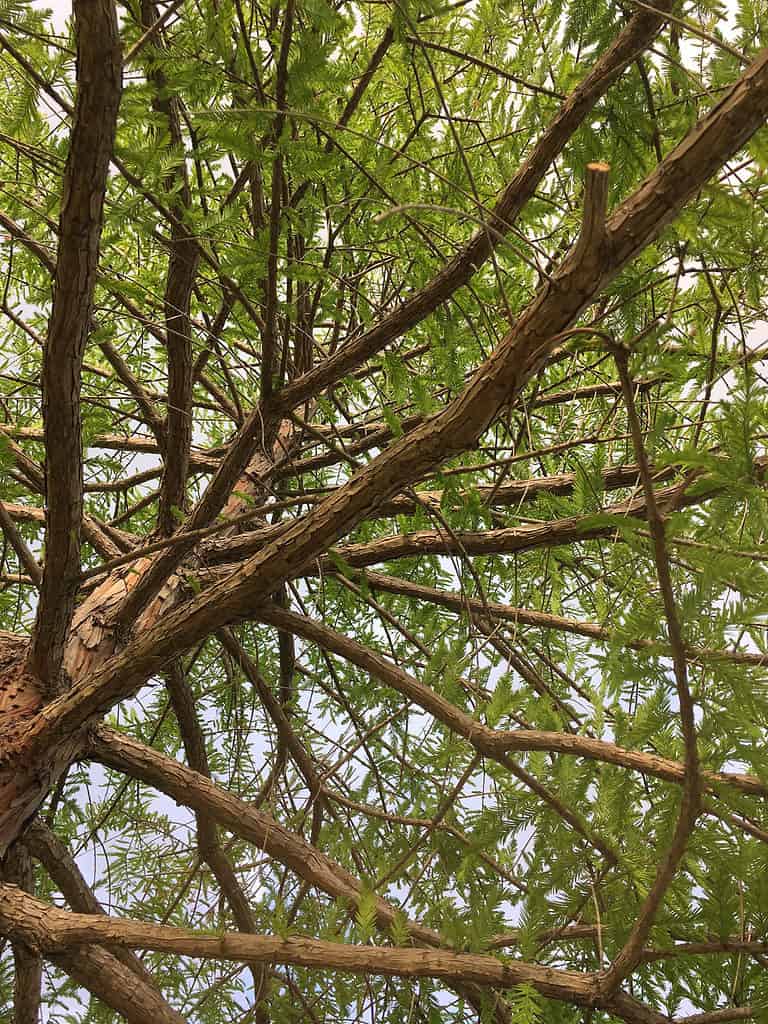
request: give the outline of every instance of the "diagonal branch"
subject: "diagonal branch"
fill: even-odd
[[[347,637],[321,622],[282,608],[273,603],[253,608],[253,615],[261,621],[286,629],[344,658],[383,682],[420,706],[453,732],[467,740],[480,753],[504,763],[503,759],[509,751],[542,751],[562,753],[625,767],[679,784],[686,780],[685,765],[657,755],[628,750],[610,742],[578,735],[529,729],[509,730],[496,730],[484,725],[394,663],[370,648]],[[708,785],[731,784],[742,791],[768,798],[768,787],[756,777],[725,773],[703,772]]]
[[[242,617],[368,515],[378,505],[446,459],[471,447],[503,408],[513,402],[561,332],[571,326],[587,305],[674,217],[696,190],[760,128],[768,112],[768,53],[766,49],[719,102],[616,211],[606,226],[605,256],[598,267],[582,266],[569,253],[551,281],[547,282],[462,393],[441,412],[382,453],[300,521],[295,521],[228,578],[164,617],[162,621],[135,638],[125,648],[35,718],[12,755],[25,763],[37,750],[49,765],[58,764],[78,727],[134,691],[153,673],[177,654],[222,625]],[[13,791],[29,788],[28,796],[0,814],[0,835],[3,846],[17,833],[27,809],[40,795],[39,771],[34,782],[14,781]]]
[[[583,81],[566,100],[557,115],[519,171],[508,184],[498,201],[486,227],[479,229],[462,252],[441,270],[430,283],[359,337],[340,348],[339,352],[285,387],[268,402],[262,403],[246,419],[184,529],[194,530],[208,525],[222,509],[234,481],[241,476],[256,446],[270,436],[283,411],[295,408],[366,361],[371,356],[421,321],[451,297],[456,290],[469,281],[478,268],[488,259],[499,239],[503,238],[579,125],[625,69],[650,42],[664,22],[658,14],[642,12],[634,16]],[[134,589],[121,621],[132,622],[193,545],[191,541],[185,550],[181,548],[160,560],[141,588]]]
[[[5,503],[0,502],[0,528],[13,548],[23,569],[27,572],[36,587],[40,587],[42,580],[42,573],[37,561],[21,535],[16,528],[12,517],[6,507]]]
[[[287,386],[280,396],[284,403],[293,407],[339,379],[422,321],[469,281],[505,237],[553,163],[584,119],[629,65],[648,45],[664,23],[664,12],[672,3],[659,3],[657,11],[635,15],[600,58],[586,77],[568,97],[521,167],[502,192],[485,225],[479,228],[464,248],[427,284],[357,338],[347,343],[340,351]]]
[[[472,447],[503,407],[515,401],[526,382],[542,363],[558,335],[572,325],[588,304],[674,217],[699,187],[760,128],[768,111],[768,50],[764,50],[718,105],[714,107],[620,207],[607,222],[602,258],[596,265],[576,259],[577,246],[566,257],[551,282],[546,283],[461,394],[442,411],[393,444],[304,517],[291,524],[225,581],[168,617],[162,626],[131,643],[131,655],[118,670],[119,656],[110,669],[110,676],[119,671],[127,694],[137,683],[142,660],[151,653],[151,663],[161,662],[217,627],[247,613],[253,602],[264,598],[406,485],[418,481],[439,463]],[[173,553],[180,559],[183,546]],[[179,563],[172,557],[168,569]]]

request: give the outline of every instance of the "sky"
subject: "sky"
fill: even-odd
[[[57,31],[63,31],[67,20],[70,16],[71,12],[71,4],[70,0],[32,0],[32,6],[43,10],[47,9],[52,11],[52,21],[54,26]]]
[[[66,29],[66,23],[71,14],[71,0],[33,0],[33,6],[42,9],[48,9],[52,11],[52,20],[54,28],[63,33]],[[102,872],[102,865],[95,848],[89,848],[82,851],[78,859],[81,868],[88,879],[94,882]],[[188,823],[190,816],[188,812],[175,808],[172,802],[163,797],[158,797],[159,806],[155,806],[172,819],[177,821],[181,827],[185,827]],[[103,773],[94,772],[93,782],[96,796],[103,780]],[[736,8],[733,0],[727,0],[725,7],[731,12]],[[724,382],[720,385],[725,392],[728,385]],[[764,343],[764,337],[754,341]]]

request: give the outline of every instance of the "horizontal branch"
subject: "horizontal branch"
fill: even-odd
[[[750,1020],[758,1016],[759,1008],[748,1005],[737,1007],[728,1007],[675,1019],[674,1024],[728,1024],[728,1022]]]
[[[468,491],[462,490],[448,496],[442,490],[419,490],[416,494],[419,503],[406,496],[399,496],[384,504],[376,510],[377,516],[385,514],[406,514],[415,512],[421,502],[433,506],[441,506],[447,499],[449,507],[464,507],[469,497],[475,494],[487,508],[498,508],[521,505],[535,500],[542,495],[567,496],[572,494],[578,480],[578,474],[573,472],[515,480],[499,485],[479,485]],[[638,467],[633,464],[610,467],[602,472],[598,492],[633,487],[639,482]],[[676,467],[671,465],[655,471],[654,478],[658,484],[676,476]]]
[[[103,558],[108,560],[121,558],[129,540],[134,541],[130,536],[99,522],[95,517],[84,515],[82,521],[82,528],[85,539],[96,552]],[[10,518],[15,522],[45,524],[45,512],[43,508],[30,505],[6,502],[4,506]],[[112,537],[118,537],[121,547],[116,544]]]
[[[90,449],[99,449],[161,455],[162,451],[155,439],[137,436],[125,437],[118,434],[96,434],[90,440],[89,445]],[[44,440],[44,432],[37,428],[10,424],[3,426],[3,430],[8,436],[17,440],[39,442]],[[198,449],[192,448],[190,467],[198,470],[214,471],[221,461],[213,454],[208,455]]]
[[[596,993],[594,975],[512,960],[501,961],[489,955],[451,952],[446,950],[354,945],[308,938],[232,933],[206,934],[168,926],[123,919],[71,913],[51,906],[11,885],[0,885],[0,931],[36,951],[49,954],[67,951],[85,944],[104,943],[183,956],[248,963],[288,964],[316,970],[328,970],[406,978],[433,978],[455,983],[508,988],[527,983],[547,997],[583,1006],[593,1006]],[[622,994],[608,1008],[626,1020],[659,1024],[668,1020]]]
[[[604,507],[598,512],[498,529],[453,531],[449,534],[441,530],[423,530],[387,536],[364,542],[339,544],[334,553],[352,567],[359,568],[401,558],[431,555],[485,555],[518,553],[542,547],[551,547],[615,535],[621,528],[638,526],[647,514],[647,505],[643,496]],[[282,525],[244,534],[224,541],[211,543],[206,552],[206,563],[213,564],[240,560],[261,550],[288,532],[288,526]],[[656,501],[663,511],[698,505],[719,493],[720,486],[702,479],[693,490],[688,482],[655,491]],[[377,513],[386,504],[382,503],[370,511]],[[307,522],[310,514],[294,522]]]
[[[74,730],[133,692],[173,657],[224,624],[249,615],[255,604],[263,601],[367,517],[372,510],[443,462],[473,446],[501,410],[517,400],[522,388],[548,354],[556,337],[570,327],[596,295],[673,220],[691,196],[762,126],[768,113],[768,50],[761,53],[746,72],[615,212],[606,225],[605,256],[598,267],[581,266],[571,252],[511,327],[495,351],[477,371],[469,385],[438,414],[404,438],[399,439],[305,517],[293,523],[229,577],[168,614],[154,626],[138,633],[127,646],[37,715],[11,755],[23,766],[42,757],[50,765],[58,761]],[[45,783],[29,781],[30,791],[12,808],[0,812],[0,848],[16,834]],[[253,447],[254,437],[239,437],[239,454],[222,466],[217,486],[228,493],[235,481],[226,474]],[[208,510],[218,514],[222,493],[215,492]],[[257,438],[262,436],[260,424],[251,424]]]

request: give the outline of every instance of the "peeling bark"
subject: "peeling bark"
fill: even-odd
[[[222,625],[242,617],[351,529],[373,509],[445,459],[470,447],[496,414],[512,400],[549,350],[553,339],[567,328],[603,286],[672,219],[697,188],[760,127],[768,111],[768,51],[764,51],[729,91],[608,221],[600,259],[582,264],[571,253],[466,388],[445,410],[393,445],[298,522],[290,525],[227,578],[163,617],[162,623],[146,629],[120,652],[94,670],[32,720],[22,742],[7,751],[15,764],[27,764],[42,759],[38,785],[11,783],[20,802],[0,816],[0,846],[8,844],[79,745],[74,739],[78,730],[122,698],[131,694],[150,676],[193,643]],[[144,577],[156,574],[162,555]],[[158,587],[154,581],[147,594],[151,600]],[[178,551],[170,564],[178,564]]]
[[[79,86],[63,205],[54,304],[44,363],[47,550],[37,622],[30,651],[19,638],[0,637],[0,852],[10,849],[56,780],[77,757],[93,756],[150,783],[196,810],[199,844],[245,934],[210,937],[134,922],[105,920],[70,871],[65,883],[89,915],[59,912],[5,885],[0,893],[0,928],[25,947],[24,958],[42,951],[129,1020],[180,1021],[126,949],[137,947],[263,964],[276,962],[400,976],[443,978],[475,1000],[475,986],[533,985],[540,993],[590,1008],[598,1006],[637,1024],[659,1024],[665,1018],[614,989],[624,974],[605,989],[597,976],[445,951],[438,933],[411,921],[411,936],[427,949],[392,950],[251,935],[255,919],[217,837],[218,824],[250,839],[312,887],[354,903],[362,893],[359,879],[281,824],[206,780],[205,743],[183,677],[171,677],[170,690],[192,770],[107,730],[88,736],[100,716],[169,666],[180,654],[228,623],[251,617],[280,629],[282,701],[290,697],[294,633],[342,656],[406,696],[476,748],[514,771],[508,751],[545,751],[614,764],[682,785],[687,771],[679,762],[583,736],[529,729],[490,730],[388,660],[324,625],[270,602],[293,577],[334,567],[328,550],[369,516],[413,511],[420,500],[438,510],[444,494],[430,491],[415,499],[400,493],[450,458],[471,448],[504,409],[518,403],[523,386],[545,365],[562,336],[607,284],[662,231],[687,201],[761,126],[768,111],[768,51],[762,53],[732,89],[606,222],[605,166],[591,165],[582,235],[465,389],[436,416],[421,421],[299,520],[239,536],[231,527],[212,543],[200,535],[220,516],[238,515],[245,505],[236,490],[261,495],[282,455],[309,426],[292,411],[428,315],[471,278],[515,218],[579,123],[660,26],[664,10],[637,15],[572,96],[498,202],[491,221],[428,285],[318,366],[273,393],[270,372],[276,362],[276,270],[272,266],[263,403],[249,415],[222,457],[190,455],[192,383],[190,297],[200,247],[183,230],[183,208],[155,207],[170,215],[172,250],[164,299],[169,365],[168,421],[160,428],[145,392],[132,391],[156,435],[152,450],[166,448],[161,503],[162,531],[172,533],[172,507],[182,508],[189,465],[216,470],[208,488],[172,543],[111,570],[77,606],[80,530],[112,558],[131,541],[83,515],[79,420],[79,381],[96,277],[101,214],[120,91],[115,11],[102,0],[76,0]],[[514,552],[609,535],[616,527],[573,516],[554,523],[480,532],[423,531],[340,547],[339,552],[352,567],[415,554]],[[686,492],[690,482],[652,492],[649,466],[642,464],[646,498],[628,500],[605,510],[619,516],[648,517],[657,529],[662,513],[702,499],[706,491]],[[518,609],[432,593],[434,602],[606,640],[602,627]],[[565,474],[529,488],[526,481],[486,490],[481,496],[502,506],[527,498],[531,489],[568,494],[574,476]],[[709,788],[725,785],[765,798],[766,786],[753,776],[701,772]],[[244,561],[209,573],[214,582],[194,597],[189,593],[196,572],[229,557]],[[638,467],[618,467],[603,474],[605,487],[633,485]],[[278,703],[270,708],[284,744],[303,762]],[[570,811],[526,772],[519,776],[567,820]],[[15,472],[42,490],[38,469],[18,451]],[[158,101],[177,149],[182,136],[172,104]],[[391,927],[395,909],[383,899],[376,904],[379,926]],[[281,193],[274,188],[272,237],[277,240]],[[33,1002],[26,982],[18,1004],[31,1020]],[[671,646],[679,661],[692,653],[676,635]],[[320,436],[337,456],[349,453],[328,434]],[[62,666],[73,685],[56,699]],[[643,937],[635,942],[627,974],[639,961]],[[145,7],[145,26],[156,25],[155,11]],[[99,948],[100,941],[121,948],[119,953]],[[44,513],[17,509],[18,518]],[[13,537],[11,509],[5,531]]]

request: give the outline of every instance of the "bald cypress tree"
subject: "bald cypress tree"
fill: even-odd
[[[175,2],[75,0],[70,19],[12,0],[0,8],[2,363],[0,378],[0,854],[0,1014],[9,1021],[266,1022],[716,1022],[759,1018],[768,1002],[766,679],[765,307],[768,74],[764,4],[486,3]]]

